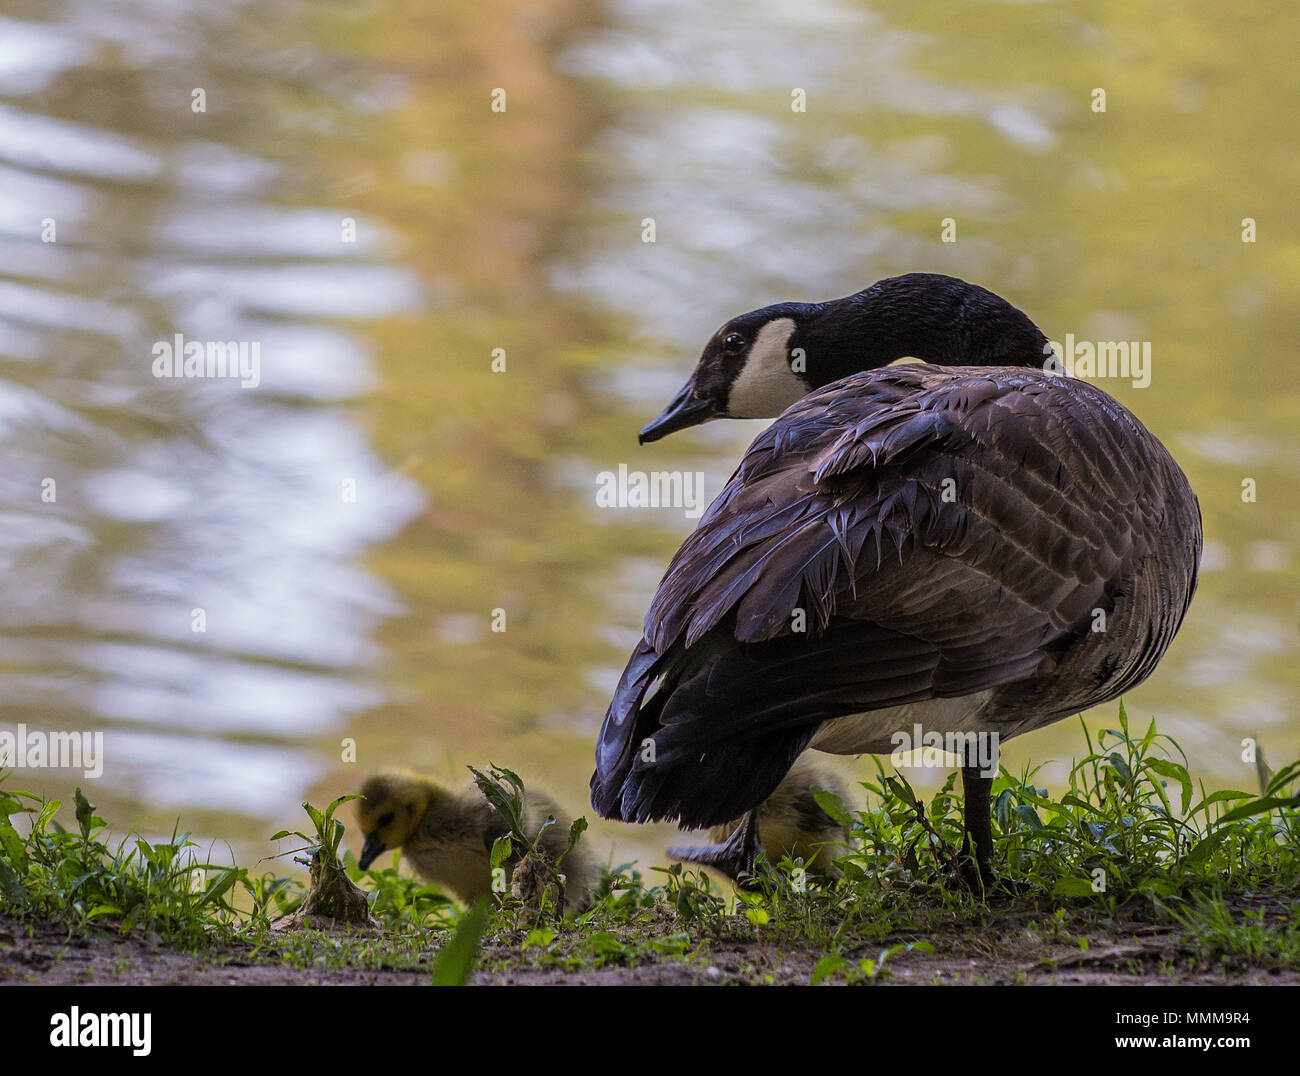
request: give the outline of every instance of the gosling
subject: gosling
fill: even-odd
[[[847,805],[851,802],[845,786],[837,775],[804,759],[799,759],[769,798],[758,807],[758,818],[763,850],[770,864],[778,864],[783,857],[802,859],[805,869],[832,880],[841,874],[832,861],[846,852],[849,841],[849,826],[832,818],[818,805],[812,791],[815,786],[832,793]],[[714,845],[669,848],[669,854],[675,858],[707,866],[718,866],[717,861],[727,855],[728,841],[744,819],[737,819],[708,830]]]
[[[505,821],[474,784],[461,794],[450,790],[427,777],[406,771],[390,770],[369,777],[361,789],[362,800],[358,802],[358,820],[365,841],[358,862],[366,870],[385,850],[400,848],[421,878],[449,890],[466,906],[493,891],[490,853],[495,841],[508,832]],[[525,800],[525,827],[531,837],[549,816],[557,821],[541,835],[540,845],[554,863],[566,850],[571,819],[547,797],[529,789]],[[565,879],[566,905],[581,910],[588,905],[600,872],[580,840],[558,866]],[[508,882],[522,856],[517,848],[503,864]]]

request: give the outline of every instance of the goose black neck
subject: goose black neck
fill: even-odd
[[[1047,338],[1022,311],[990,291],[955,278],[934,274],[910,274],[880,281],[856,295],[814,306],[802,328],[801,337],[809,357],[808,373],[817,386],[854,373],[883,366],[903,357],[913,357],[935,365],[1018,366],[1042,368],[1047,356]]]

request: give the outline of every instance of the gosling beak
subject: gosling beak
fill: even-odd
[[[641,445],[652,442],[679,430],[704,423],[719,416],[710,400],[694,397],[693,380],[687,382],[664,411],[655,419],[640,430],[638,440]]]
[[[359,867],[364,870],[368,868],[380,854],[384,852],[386,846],[373,834],[366,837],[358,862]]]

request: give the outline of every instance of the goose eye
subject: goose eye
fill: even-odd
[[[726,335],[724,339],[724,349],[729,353],[737,353],[743,349],[745,345],[744,337],[741,334],[733,332]]]
[[[384,828],[391,824],[394,820],[395,816],[393,812],[388,812],[377,820],[377,824],[379,828]]]

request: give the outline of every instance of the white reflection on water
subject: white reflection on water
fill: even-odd
[[[282,746],[233,742],[213,737],[163,734],[116,728],[105,734],[106,767],[114,769],[113,781],[127,795],[159,807],[179,810],[196,804],[259,818],[291,817],[301,797],[298,791],[315,781],[326,768],[296,745]]]
[[[0,94],[16,96],[36,92],[46,87],[58,74],[75,66],[89,57],[91,49],[88,42],[77,39],[63,30],[32,22],[0,17]]]
[[[10,166],[49,170],[103,180],[137,181],[152,178],[160,174],[163,165],[157,156],[136,143],[133,139],[72,122],[24,112],[10,106],[0,105],[0,154]]]

